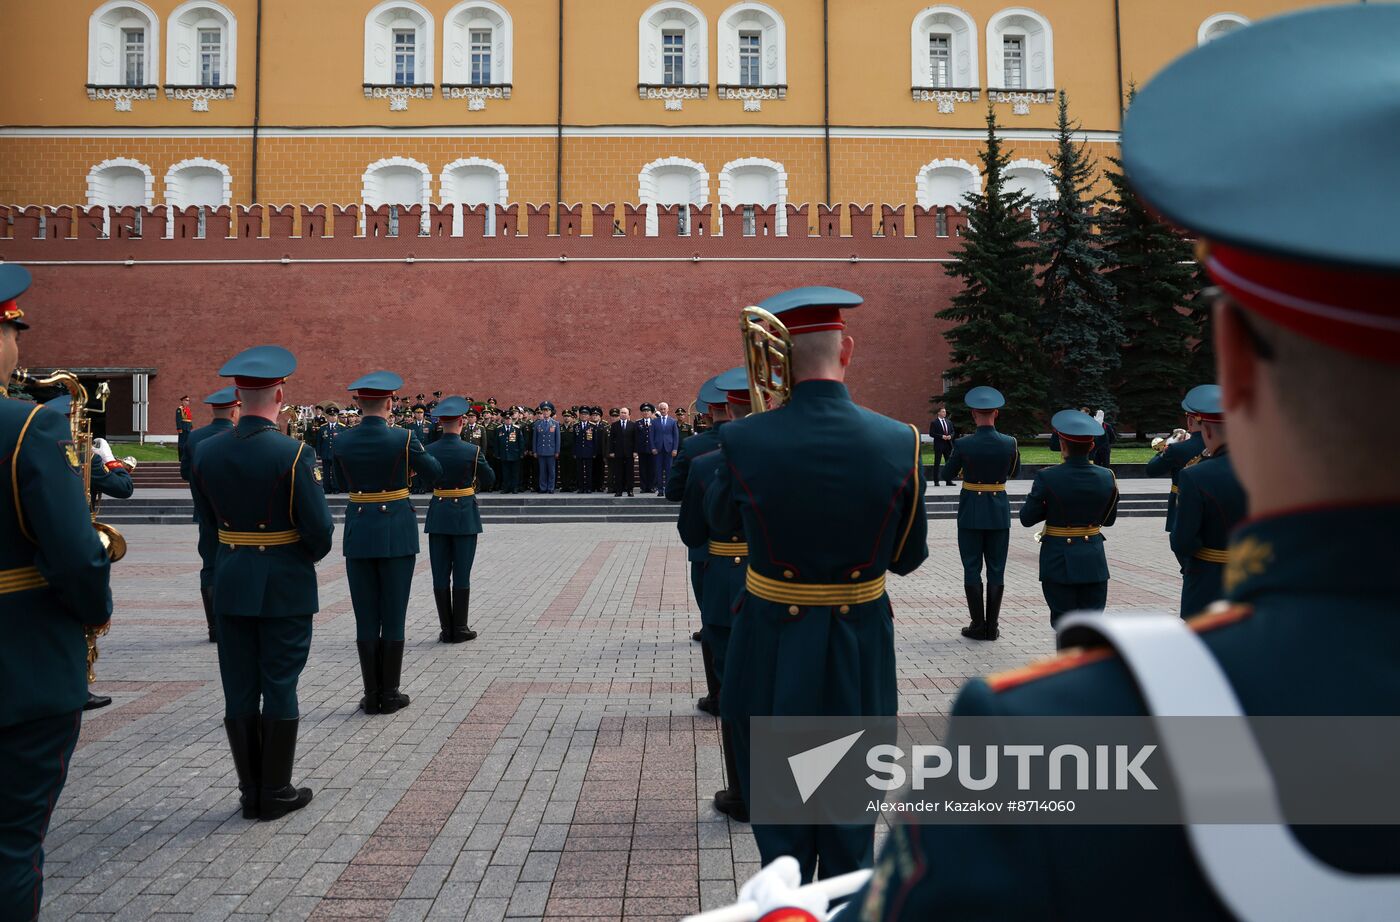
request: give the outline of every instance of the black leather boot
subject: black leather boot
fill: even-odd
[[[720,681],[715,669],[710,645],[702,640],[702,658],[708,693],[697,702],[697,708],[701,711],[719,717]]]
[[[454,588],[452,592],[451,627],[452,632],[451,636],[452,642],[457,643],[475,640],[479,634],[469,628],[469,616],[470,586],[463,588]]]
[[[224,720],[239,786],[242,814],[245,819],[257,819],[259,814],[259,798],[261,759],[260,718],[255,715]]]
[[[82,710],[87,711],[100,709],[111,704],[112,700],[110,696],[97,695],[89,691],[87,700],[84,704]]]
[[[738,772],[737,759],[732,740],[732,734],[727,721],[721,721],[721,737],[722,755],[726,772],[726,789],[717,792],[714,796],[714,805],[718,811],[739,822],[749,823],[749,812],[742,795]]]
[[[980,581],[976,583],[965,583],[965,591],[971,618],[971,624],[961,630],[962,636],[976,640],[985,640],[985,625],[983,591],[983,587]]]
[[[260,800],[258,806],[258,819],[273,820],[304,807],[313,799],[312,789],[293,787],[291,779],[295,756],[299,718],[275,719],[263,717],[261,721],[261,747]]]
[[[378,641],[357,641],[356,645],[361,669],[365,694],[360,703],[360,708],[367,714],[381,714],[381,705],[379,675],[380,670],[377,653]]]
[[[379,644],[381,653],[380,689],[381,713],[393,713],[409,705],[411,699],[399,690],[405,641],[380,640]]]
[[[201,595],[208,631],[208,638],[209,642],[213,643],[217,642],[215,619],[213,611],[213,596],[211,587],[201,587]]]
[[[433,590],[440,626],[439,641],[445,643],[452,642],[452,624],[453,610],[452,591],[447,587],[440,588],[435,586]]]
[[[984,631],[984,639],[991,641],[997,640],[999,636],[998,623],[999,614],[1004,592],[1004,584],[987,585],[986,616],[986,625]]]

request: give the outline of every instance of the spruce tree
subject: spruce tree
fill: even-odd
[[[1095,230],[1093,213],[1095,165],[1082,145],[1074,141],[1065,91],[1058,94],[1058,128],[1052,175],[1056,196],[1040,205],[1041,323],[1044,346],[1051,359],[1049,409],[1086,406],[1117,415],[1112,379],[1119,366],[1123,335],[1112,285],[1102,272],[1104,259]]]
[[[961,280],[964,287],[936,317],[957,324],[945,334],[950,346],[952,363],[946,374],[951,386],[934,400],[959,406],[968,389],[988,384],[1004,393],[1007,402],[1000,415],[999,426],[1004,431],[1017,436],[1033,436],[1041,430],[1045,386],[1040,345],[1035,324],[1039,303],[1035,280],[1036,251],[1027,195],[1006,188],[1005,170],[1009,161],[996,132],[995,112],[988,103],[986,145],[980,155],[984,184],[984,190],[967,194],[964,207],[968,220],[956,261],[946,265],[947,274]]]
[[[1201,286],[1190,243],[1152,214],[1129,187],[1119,158],[1108,158],[1113,167],[1105,175],[1111,189],[1099,220],[1107,277],[1113,285],[1126,341],[1115,385],[1120,417],[1133,425],[1140,437],[1147,433],[1172,429],[1180,418],[1180,398],[1194,384],[1213,379],[1201,377],[1192,354],[1192,340],[1200,335],[1192,301]],[[1130,90],[1129,104],[1136,93]]]

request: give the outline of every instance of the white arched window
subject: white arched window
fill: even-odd
[[[92,13],[89,23],[88,62],[88,93],[90,99],[113,99],[118,111],[131,111],[131,100],[155,98],[155,85],[159,82],[160,22],[150,8],[136,0],[109,0]]]
[[[709,201],[709,175],[702,164],[684,158],[663,158],[647,164],[639,175],[639,201],[646,206],[646,233],[650,236],[657,236],[659,229],[656,205],[688,206],[680,211],[680,231],[682,235],[690,233],[689,207],[701,207]]]
[[[934,6],[923,10],[914,17],[911,30],[911,87],[934,89],[975,88],[979,86],[979,66],[976,25],[966,12],[952,6]]]
[[[703,14],[691,4],[672,0],[664,0],[650,7],[642,14],[639,24],[639,96],[645,99],[664,99],[667,110],[679,110],[684,99],[706,98],[708,94],[708,67],[707,22]]]
[[[237,20],[223,4],[201,0],[190,0],[171,12],[167,27],[166,98],[192,100],[194,111],[208,111],[208,102],[212,99],[232,98],[236,81]]]
[[[917,177],[916,200],[919,205],[926,208],[949,206],[961,209],[966,208],[965,195],[981,191],[981,177],[979,171],[969,162],[959,159],[939,159],[926,164],[919,172]]]
[[[441,203],[472,207],[480,205],[505,206],[508,201],[508,175],[504,167],[496,161],[474,157],[460,159],[446,165],[440,176]],[[486,235],[494,237],[496,224],[495,207],[488,207],[486,214]],[[462,213],[460,207],[454,210],[453,235],[460,236],[463,232]]]
[[[750,237],[757,234],[754,207],[775,207],[775,235],[785,236],[787,228],[788,175],[783,165],[771,160],[759,158],[744,158],[727,163],[721,171],[719,181],[719,198],[721,205],[742,209],[742,234]],[[726,228],[727,233],[735,234],[735,229]]]
[[[786,96],[786,32],[784,20],[776,10],[764,3],[742,2],[729,7],[720,17],[718,23],[718,93],[721,98],[744,99],[744,111],[759,111],[762,99],[780,99]]]
[[[366,97],[389,98],[391,110],[406,110],[409,98],[431,98],[435,80],[433,55],[434,43],[434,18],[423,6],[409,0],[385,0],[369,11],[365,23],[364,74],[364,92]]]
[[[467,98],[469,110],[484,110],[488,98],[510,99],[513,61],[513,26],[511,17],[504,7],[488,0],[466,0],[452,8],[444,19],[444,48],[443,79],[444,95],[448,98]]]
[[[1197,38],[1198,46],[1206,44],[1242,27],[1249,25],[1251,21],[1242,15],[1231,13],[1221,13],[1210,16],[1202,22],[1198,29]]]
[[[106,206],[103,217],[103,232],[106,236],[110,231],[110,208],[152,206],[154,199],[154,178],[150,166],[130,158],[113,158],[97,164],[91,168],[87,177],[87,205],[92,206]],[[140,217],[138,213],[136,233],[140,234]]]
[[[989,20],[987,30],[987,61],[988,87],[997,89],[1015,91],[1049,90],[1054,88],[1053,53],[1053,38],[1050,24],[1044,16],[1027,8],[1008,8],[996,14]]]
[[[1030,196],[1032,203],[1057,198],[1058,194],[1051,179],[1051,166],[1041,161],[1028,159],[1018,159],[1010,162],[1006,169],[1004,187],[1011,192],[1021,192]]]
[[[421,221],[423,233],[429,227],[430,175],[428,167],[421,162],[407,158],[394,157],[379,160],[369,165],[362,178],[363,198],[366,208],[375,208],[390,205],[389,220],[391,235],[398,235],[398,209],[403,206],[421,205],[422,209]]]
[[[180,209],[199,205],[197,236],[201,238],[205,236],[207,209],[231,204],[231,175],[228,167],[221,162],[200,158],[193,158],[178,162],[169,169],[165,177],[165,200],[168,205]],[[167,223],[167,236],[174,236],[174,220]]]

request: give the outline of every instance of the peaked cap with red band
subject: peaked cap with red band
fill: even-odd
[[[726,403],[747,406],[751,405],[751,396],[748,373],[746,366],[738,366],[724,372],[712,379],[713,384],[716,389],[724,394]]]
[[[1104,434],[1104,427],[1091,416],[1079,410],[1065,409],[1054,414],[1051,421],[1052,428],[1063,441],[1083,443],[1093,442],[1095,438]]]
[[[388,371],[374,371],[363,376],[348,386],[347,390],[354,392],[358,396],[364,398],[381,398],[392,397],[397,391],[403,387],[403,379],[398,375]]]
[[[1240,306],[1298,335],[1347,353],[1400,364],[1400,252],[1394,228],[1394,206],[1400,199],[1400,170],[1395,170],[1395,100],[1400,97],[1400,62],[1395,40],[1400,33],[1400,5],[1355,4],[1302,11],[1258,22],[1186,54],[1167,68],[1137,95],[1125,120],[1121,150],[1128,180],[1153,210],[1203,239],[1203,263],[1211,276]]]
[[[221,389],[205,397],[202,402],[214,409],[227,409],[241,404],[235,387],[230,386]]]
[[[28,329],[28,325],[23,319],[24,313],[18,304],[17,298],[29,288],[32,282],[32,277],[28,270],[21,266],[10,264],[0,264],[0,323],[8,323],[21,330]]]
[[[818,332],[845,329],[845,322],[841,312],[861,305],[864,298],[852,292],[828,286],[811,286],[793,289],[771,296],[760,302],[757,306],[776,316],[793,336]]]
[[[282,346],[264,345],[247,349],[225,363],[219,372],[219,377],[233,377],[236,388],[243,390],[252,390],[273,387],[282,383],[295,371],[297,363],[293,354]]]

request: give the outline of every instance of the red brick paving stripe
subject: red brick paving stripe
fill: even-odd
[[[115,691],[137,690],[130,686],[146,687],[146,693],[129,702],[111,707],[83,720],[77,750],[105,738],[120,728],[159,711],[166,706],[203,687],[207,683],[196,681],[139,683],[125,682],[113,682],[103,683],[99,680],[94,688]]]
[[[557,625],[566,623],[577,610],[609,558],[621,541],[599,541],[592,551],[551,601],[536,623],[543,625]]]
[[[645,611],[685,611],[693,609],[689,564],[685,547],[663,546],[649,550],[641,577],[634,592],[632,603],[634,609]]]

